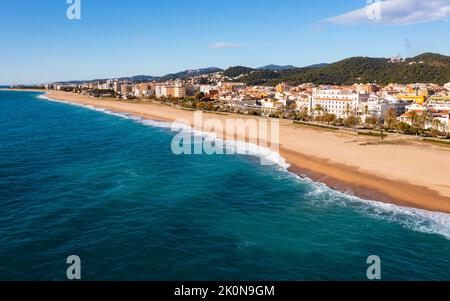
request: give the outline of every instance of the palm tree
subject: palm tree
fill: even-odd
[[[441,129],[445,129],[445,125],[441,121],[437,119],[433,119],[432,124],[432,128],[440,132],[445,132]]]
[[[430,125],[432,125],[434,119],[430,111],[429,110],[425,110],[420,117],[420,124],[422,127],[422,129],[426,129]]]
[[[347,103],[346,107],[346,111],[345,111],[347,116],[349,116],[351,112],[350,106],[351,105]]]
[[[294,101],[294,103],[291,103],[289,106],[289,110],[293,111],[297,111],[297,105]]]
[[[416,134],[417,135],[420,128],[420,125],[418,121],[420,116],[419,115],[416,111],[411,111],[408,118],[410,122],[413,129],[415,130]]]
[[[411,111],[408,118],[412,125],[416,124],[419,117],[418,113],[415,111]]]
[[[384,118],[385,120],[385,124],[388,129],[390,129],[394,128],[397,122],[397,113],[395,109],[393,108],[389,108],[385,113]]]
[[[373,116],[368,116],[370,117],[367,117],[365,121],[366,125],[370,127],[375,128],[378,123],[379,123],[379,119],[377,117]]]
[[[308,108],[304,108],[300,111],[299,118],[304,121],[308,120]]]
[[[321,106],[323,105],[317,104],[314,109],[318,114],[319,116],[320,114],[320,113],[324,111],[323,107]]]

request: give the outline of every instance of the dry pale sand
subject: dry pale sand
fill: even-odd
[[[280,122],[280,133],[281,155],[292,165],[291,170],[301,175],[305,175],[316,181],[322,182],[335,189],[369,199],[429,210],[450,213],[450,147],[434,145],[395,135],[383,141],[379,138],[360,136],[349,133],[336,132],[312,128],[286,122]],[[119,101],[108,99],[98,99],[65,92],[49,92],[48,97],[59,100],[93,106],[119,112],[126,112],[142,117],[164,121],[170,121],[184,119],[192,124],[194,113],[190,111],[182,110],[163,105],[152,103],[135,103]],[[224,121],[228,118],[258,118],[208,113],[204,115],[204,121],[212,118]],[[234,137],[225,137],[229,139]]]

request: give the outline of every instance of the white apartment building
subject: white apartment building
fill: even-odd
[[[432,113],[434,119],[438,120],[441,124],[443,126],[438,129],[439,130],[448,133],[450,132],[450,112],[448,111],[437,111]]]
[[[411,105],[406,106],[406,112],[414,111],[416,112],[420,112],[420,113],[426,110],[427,108],[423,105],[421,105],[416,103],[412,103]]]
[[[114,80],[113,87],[114,92],[119,93],[121,90],[121,86],[119,82],[119,81],[116,80],[115,82]]]
[[[166,87],[164,86],[159,85],[155,87],[155,96],[158,98],[160,98],[164,96],[165,98],[166,94]]]
[[[357,93],[349,89],[335,88],[323,87],[325,88],[314,88],[312,98],[310,111],[313,112],[315,111],[317,106],[320,106],[327,113],[336,115],[339,118],[344,118],[352,114],[358,114],[360,102],[367,102],[369,98],[369,94],[363,94]]]
[[[269,99],[261,99],[259,102],[262,108],[266,108],[271,109],[275,108],[275,105],[273,101]]]
[[[450,101],[428,101],[427,104],[428,106],[433,108],[434,109],[444,111],[450,111]]]
[[[99,85],[99,89],[108,90],[112,90],[113,87],[112,86],[109,82],[106,82],[106,83]]]
[[[143,84],[138,84],[133,86],[133,94],[135,97],[139,97],[143,98],[152,96],[154,94],[154,90],[152,88],[150,84],[141,83]]]
[[[359,111],[365,118],[366,112],[371,116],[374,116],[378,118],[384,118],[386,111],[392,108],[396,111],[397,115],[400,115],[406,112],[406,109],[409,104],[409,102],[402,101],[395,98],[386,97],[382,96],[381,97],[374,95],[376,94],[371,94],[368,101],[360,103]]]
[[[416,112],[418,115],[422,115],[426,110],[431,116],[434,120],[441,122],[438,129],[433,122],[429,122],[425,123],[425,129],[435,128],[441,131],[448,133],[450,132],[450,111],[446,110],[438,110],[433,108],[427,107],[429,108],[421,107],[410,107],[413,109],[405,113],[398,118],[398,120],[407,124],[412,125],[412,112]]]
[[[137,97],[141,97],[141,92],[140,94],[139,86],[135,85],[134,85],[132,89],[132,92],[133,96]]]
[[[450,82],[444,85],[445,90],[446,88],[449,92],[450,90]]]
[[[363,114],[364,116],[367,110],[368,115],[373,116],[378,118],[382,118],[389,107],[389,104],[385,101],[380,100],[380,101],[375,100],[371,99],[366,103],[361,103],[359,111],[364,113]]]
[[[133,86],[130,84],[126,83],[122,83],[120,87],[120,95],[121,93],[122,97],[124,97],[128,96],[133,90]]]
[[[309,111],[311,107],[311,101],[307,99],[299,99],[295,101],[296,105],[296,110],[299,111],[306,109],[307,109],[309,113]]]
[[[216,87],[211,86],[213,85],[201,85],[199,91],[205,94],[209,94],[211,90],[218,90],[218,88]]]
[[[421,116],[425,111],[429,113],[433,120],[439,121],[441,125],[438,130],[450,133],[450,102],[441,101],[434,101],[430,100],[424,105],[414,103],[406,107],[407,112],[400,116],[398,119],[402,122],[412,125],[411,115],[413,111],[414,112]],[[425,129],[435,128],[435,124],[431,122],[425,124]]]

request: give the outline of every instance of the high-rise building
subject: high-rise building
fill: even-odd
[[[115,80],[113,83],[113,89],[115,93],[119,93],[121,89],[120,84],[118,80]]]
[[[185,86],[178,84],[177,85],[165,86],[156,86],[155,90],[155,94],[157,98],[165,97],[182,98],[186,97],[186,90]]]
[[[123,96],[126,96],[130,94],[131,92],[132,94],[132,87],[133,89],[132,85],[131,85],[127,83],[122,83],[124,84],[121,84],[120,94]]]
[[[166,86],[161,85],[157,85],[155,88],[155,95],[157,98],[166,97]]]

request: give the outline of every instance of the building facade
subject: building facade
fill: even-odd
[[[317,114],[324,113],[334,114],[339,118],[344,118],[353,115],[358,115],[359,111],[360,103],[367,102],[369,98],[369,94],[364,94],[358,93],[352,90],[334,87],[326,87],[322,88],[314,88],[312,98],[310,111]],[[320,107],[321,112],[317,112]]]

